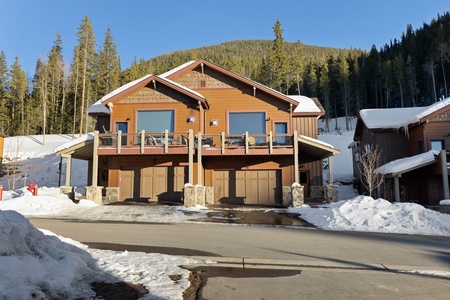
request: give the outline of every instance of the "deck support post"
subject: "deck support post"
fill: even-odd
[[[293,139],[294,145],[294,182],[299,183],[299,164],[298,157],[299,153],[298,144],[298,135],[296,130],[294,130],[294,134]]]
[[[441,154],[440,152],[441,158],[441,165],[442,173],[443,185],[444,199],[450,199],[449,183],[448,178],[448,172],[447,161],[446,150],[441,150]]]
[[[202,133],[200,132],[198,133],[197,152],[197,184],[202,185],[203,185],[202,174],[203,170],[202,161]]]
[[[188,147],[188,179],[189,183],[193,184],[193,171],[194,165],[193,167],[194,148],[194,139],[193,130],[191,129],[189,129],[188,134],[188,140],[189,138]]]
[[[99,139],[98,134],[99,136],[99,131],[94,131],[93,150],[93,156],[92,175],[92,181],[91,185],[94,187],[98,186],[97,185],[98,177],[98,155]]]
[[[395,202],[400,202],[400,192],[399,179],[400,175],[398,175],[394,177],[394,184],[395,198]]]

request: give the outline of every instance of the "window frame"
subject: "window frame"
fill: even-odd
[[[242,134],[248,131],[250,135],[251,134],[267,134],[267,126],[266,122],[267,112],[265,111],[227,111],[227,133],[230,135],[237,135]],[[244,130],[243,132],[235,133],[230,132],[230,125],[232,124],[231,117],[234,114],[262,114],[262,118],[261,119],[263,128],[261,133],[255,133],[251,132],[248,130]]]
[[[172,116],[172,125],[171,123],[172,128],[170,128],[166,129],[170,132],[175,132],[176,128],[176,113],[174,109],[169,109],[161,108],[159,109],[142,109],[136,110],[136,125],[135,123],[136,128],[136,132],[140,132],[142,129],[139,128],[139,121],[140,119],[139,114],[145,112],[170,112],[172,113],[171,118]],[[160,131],[156,130],[150,130],[144,129],[146,133],[147,132],[164,132],[164,130]]]

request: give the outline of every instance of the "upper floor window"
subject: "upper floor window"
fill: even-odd
[[[433,150],[440,151],[445,149],[444,140],[431,140],[430,142],[431,150]]]
[[[164,132],[166,129],[170,132],[174,132],[174,110],[147,110],[143,111],[137,111],[137,131],[145,130],[147,132]]]
[[[265,116],[265,112],[234,112],[229,114],[228,127],[229,134],[242,134],[246,132],[250,134],[266,134]]]

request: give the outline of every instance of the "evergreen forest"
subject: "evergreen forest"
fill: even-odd
[[[37,59],[34,75],[29,79],[21,67],[19,57],[15,57],[14,63],[8,67],[5,53],[0,50],[0,134],[11,136],[37,134],[59,134],[63,133],[82,134],[92,130],[92,121],[87,115],[87,108],[103,96],[124,84],[148,74],[160,74],[188,61],[202,58],[238,74],[259,82],[283,93],[294,95],[299,94],[319,99],[326,111],[325,119],[344,116],[348,118],[356,116],[359,110],[367,108],[384,108],[426,106],[448,96],[449,91],[450,49],[450,12],[435,18],[429,23],[415,30],[409,24],[400,38],[392,40],[379,49],[374,46],[368,51],[357,49],[339,49],[306,45],[301,42],[286,42],[283,38],[282,24],[279,20],[273,25],[274,40],[245,40],[231,41],[216,45],[168,53],[146,60],[134,60],[128,68],[121,70],[119,56],[112,31],[108,29],[101,44],[97,42],[89,16],[83,19],[77,31],[77,44],[73,50],[73,58],[69,66],[65,65],[63,55],[63,42],[58,32],[45,60]],[[332,125],[326,122],[328,131]]]

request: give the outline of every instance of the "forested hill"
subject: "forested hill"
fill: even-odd
[[[207,60],[238,74],[252,79],[256,79],[262,63],[262,61],[272,47],[274,40],[236,40],[199,48],[177,51],[160,55],[151,59],[146,60],[134,61],[130,67],[123,71],[122,76],[128,80],[132,80],[143,76],[150,73],[161,74],[190,60],[203,59]],[[316,60],[320,57],[326,57],[336,55],[341,51],[349,52],[348,50],[325,47],[313,46],[305,45],[299,41],[295,43],[291,42],[284,42],[285,50],[288,56],[293,56],[297,50],[300,59],[304,62]]]
[[[93,123],[86,113],[87,108],[103,96],[124,84],[147,74],[161,74],[188,61],[203,58],[231,71],[254,80],[281,92],[293,95],[298,94],[319,98],[326,112],[325,118],[356,115],[359,110],[366,108],[385,108],[429,105],[449,95],[450,65],[450,13],[444,13],[417,30],[406,24],[403,35],[388,42],[382,47],[364,51],[357,49],[338,49],[305,45],[300,42],[287,42],[283,40],[281,24],[278,20],[274,26],[274,40],[239,40],[193,49],[176,51],[145,60],[135,61],[126,70],[121,70],[120,57],[110,28],[105,34],[103,43],[98,49],[90,18],[86,17],[78,29],[77,36],[78,44],[74,47],[72,63],[67,64],[63,56],[61,37],[58,33],[46,59],[37,59],[35,75],[30,80],[20,66],[20,58],[16,58],[10,70],[7,65],[5,53],[0,50],[0,134],[15,135],[50,133],[85,133],[92,130]]]

